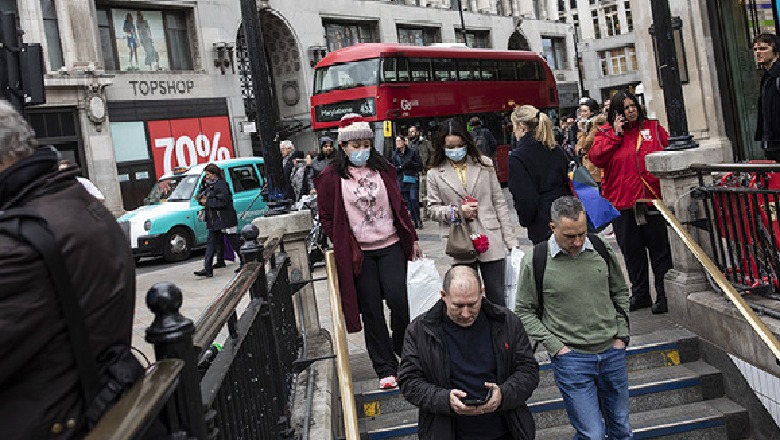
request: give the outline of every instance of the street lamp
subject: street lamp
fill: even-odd
[[[467,36],[464,18],[463,11],[462,3],[461,0],[457,0],[457,4],[459,12],[461,24],[461,30],[464,44],[467,45]]]
[[[672,20],[668,0],[651,0],[651,5],[658,59],[659,71],[659,81],[663,86],[664,102],[670,131],[669,146],[665,149],[673,151],[694,148],[698,146],[688,131],[687,117],[673,38]]]

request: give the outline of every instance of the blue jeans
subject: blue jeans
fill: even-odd
[[[598,354],[588,354],[576,351],[553,357],[552,361],[555,380],[562,395],[569,420],[576,431],[573,440],[602,440],[606,437],[611,440],[631,439],[632,435],[629,424],[629,402],[628,379],[625,349],[610,349]]]
[[[404,200],[407,205],[412,221],[416,226],[420,221],[420,208],[418,196],[418,184],[403,183],[399,181],[399,189]]]

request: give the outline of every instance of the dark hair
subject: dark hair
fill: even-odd
[[[608,114],[607,115],[607,119],[610,125],[614,126],[615,119],[619,115],[624,115],[625,108],[624,101],[627,98],[631,99],[637,107],[638,117],[637,122],[641,124],[646,118],[647,120],[645,113],[636,96],[628,91],[620,91],[611,98],[611,102]]]
[[[551,220],[555,225],[559,225],[561,218],[566,218],[572,220],[578,220],[581,214],[585,211],[581,201],[573,196],[562,196],[555,200],[554,200],[551,206]]]
[[[333,156],[332,165],[333,165],[342,179],[349,179],[352,177],[348,169],[350,162],[343,148],[346,146],[347,142],[345,141],[340,143]],[[370,155],[366,166],[375,171],[380,170],[382,171],[387,170],[388,166],[387,160],[379,154],[377,150],[373,146],[373,141],[371,141]]]
[[[753,39],[752,44],[761,43],[765,43],[771,45],[773,53],[780,53],[780,39],[777,35],[766,33],[762,33],[757,36]]]
[[[208,163],[204,168],[204,172],[209,172],[218,176],[221,176],[222,174],[221,168],[219,167],[213,163]]]
[[[451,135],[460,137],[467,149],[467,156],[471,157],[474,162],[487,167],[487,163],[483,162],[481,153],[474,143],[471,137],[467,131],[462,121],[456,118],[452,118],[446,120],[439,124],[439,129],[434,139],[434,149],[432,158],[430,161],[430,167],[438,167],[447,159],[444,153],[444,147],[445,137]]]
[[[584,105],[588,106],[592,114],[592,116],[594,116],[599,113],[600,110],[597,101],[591,98],[588,98],[580,103],[580,108],[583,104]]]

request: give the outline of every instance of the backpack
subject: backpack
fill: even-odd
[[[537,318],[541,321],[543,313],[544,304],[543,285],[544,274],[546,269],[547,259],[549,252],[548,241],[546,240],[535,245],[533,249],[532,261],[532,265],[538,303],[537,312]],[[610,263],[610,257],[606,245],[598,235],[589,233],[587,235],[596,251],[606,263],[609,272]],[[626,319],[627,324],[630,321],[625,310],[615,304],[617,312]],[[534,353],[541,342],[537,341],[533,348]]]
[[[32,210],[23,207],[0,211],[0,234],[5,234],[30,245],[40,253],[52,281],[63,313],[79,376],[79,380],[85,404],[83,417],[89,430],[93,428],[101,418],[144,373],[144,368],[133,354],[130,346],[123,344],[115,344],[108,347],[96,356],[91,349],[86,328],[79,304],[75,296],[75,290],[70,279],[61,250],[45,219]]]

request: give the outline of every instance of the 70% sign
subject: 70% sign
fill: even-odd
[[[189,167],[199,163],[199,158],[207,158],[209,163],[218,160],[225,160],[230,158],[230,151],[227,147],[219,146],[221,132],[214,132],[213,140],[209,140],[207,136],[200,134],[194,140],[189,136],[184,135],[177,138],[171,137],[160,138],[155,140],[155,148],[165,148],[164,157],[164,169],[166,173],[173,169],[172,164],[174,154],[175,153],[177,165]]]

